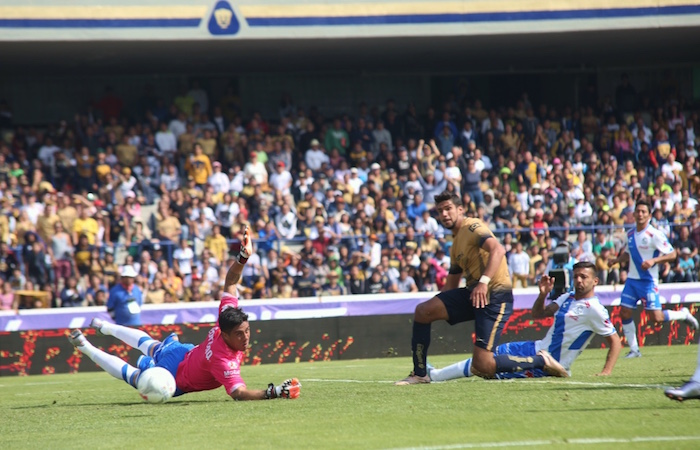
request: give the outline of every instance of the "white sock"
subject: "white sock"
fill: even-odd
[[[445,381],[465,377],[473,376],[470,369],[471,367],[471,357],[469,359],[456,363],[441,369],[433,369],[430,373],[431,381]]]
[[[79,350],[93,361],[100,367],[115,378],[122,380],[136,388],[136,380],[140,371],[127,363],[118,357],[105,352],[95,347],[87,341],[84,345],[76,347]]]
[[[637,344],[636,328],[635,323],[633,320],[628,323],[623,323],[622,327],[629,346],[631,351],[635,351],[635,352],[639,351],[638,342]]]
[[[160,342],[153,339],[146,333],[137,329],[105,322],[99,331],[106,335],[111,335],[134,348],[136,348],[145,355],[152,356],[152,349]]]
[[[681,310],[676,311],[674,310],[665,310],[664,313],[666,321],[670,321],[685,320],[686,318],[686,312]]]

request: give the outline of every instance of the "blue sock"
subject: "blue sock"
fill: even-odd
[[[417,376],[427,376],[427,352],[430,342],[431,324],[418,323],[414,321],[413,328],[413,332],[411,344],[414,368],[414,374]]]
[[[534,356],[524,357],[508,355],[498,355],[494,357],[496,364],[496,373],[510,373],[533,369],[542,369],[545,365],[544,358],[541,356]]]

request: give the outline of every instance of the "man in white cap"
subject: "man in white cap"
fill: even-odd
[[[365,184],[359,176],[359,172],[356,167],[352,167],[350,171],[350,178],[348,181],[348,183],[351,187],[353,191],[353,194],[359,194],[361,186]]]
[[[109,295],[107,302],[107,310],[118,325],[136,326],[141,325],[141,306],[143,302],[143,297],[141,289],[135,285],[136,272],[132,265],[124,265],[120,272],[120,282],[111,289]]]
[[[229,178],[226,174],[222,172],[222,164],[218,161],[213,161],[212,166],[213,173],[208,180],[208,184],[214,189],[214,193],[228,193],[230,189],[230,182]]]
[[[323,164],[324,163],[329,163],[330,159],[323,149],[320,147],[320,143],[317,139],[313,139],[310,143],[311,148],[308,149],[305,154],[305,161],[308,167],[313,171],[318,172]]]

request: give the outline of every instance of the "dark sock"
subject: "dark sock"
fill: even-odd
[[[413,332],[411,344],[414,368],[414,374],[418,376],[427,376],[427,352],[430,342],[431,324],[418,323],[414,321],[413,326]]]
[[[508,373],[519,372],[532,369],[540,369],[544,368],[545,364],[544,358],[541,356],[527,357],[523,357],[508,355],[495,355],[496,369],[496,373]]]

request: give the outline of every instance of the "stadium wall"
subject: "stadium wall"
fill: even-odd
[[[411,315],[418,304],[432,297],[432,292],[391,294],[334,296],[289,299],[241,300],[240,305],[249,315],[251,321],[268,321],[312,319],[344,317],[399,315]],[[66,328],[85,328],[95,317],[105,320],[111,319],[103,306],[75,308],[33,309],[15,311],[0,311],[0,330],[8,332]],[[209,302],[179,303],[154,305],[150,304],[143,305],[141,317],[143,325],[169,325],[187,323],[209,324],[215,321],[218,313],[218,301]],[[669,306],[683,304],[700,303],[699,283],[678,283],[674,284],[662,284],[659,288],[660,303]],[[529,310],[538,295],[538,288],[514,289],[514,310]],[[602,304],[610,307],[619,305],[622,286],[598,286],[596,292]]]
[[[292,2],[281,0],[245,0],[233,2],[226,0],[171,0],[166,3],[161,1],[75,0],[68,4],[50,0],[35,0],[29,4],[20,0],[13,0],[0,6],[0,41],[168,40],[237,39],[290,39],[343,38],[401,36],[436,36],[535,33],[692,26],[700,24],[700,6],[689,0],[561,0],[554,2],[543,0],[489,2],[482,0],[429,1],[299,0]]]
[[[245,364],[304,362],[410,356],[411,328],[412,314],[352,317],[338,317],[319,319],[260,321],[251,322],[251,346],[245,359]],[[13,332],[0,332],[0,376],[64,373],[100,370],[95,364],[73,348],[66,337],[71,329],[62,329]],[[463,354],[473,352],[474,329],[473,323],[460,324],[452,327],[440,321],[432,326],[431,354]],[[641,345],[687,345],[695,342],[694,334],[685,324],[674,322],[661,326],[655,326],[637,313],[634,318],[638,326],[638,335]],[[534,320],[529,310],[516,310],[504,327],[501,343],[519,340],[541,339],[552,324],[552,319]],[[160,341],[171,333],[178,333],[182,342],[202,343],[213,324],[146,325],[140,328]],[[83,330],[93,344],[134,364],[141,353],[111,337],[96,335],[92,328]],[[613,323],[620,330],[619,307],[609,307]],[[597,336],[591,344],[591,348],[604,347],[604,340]]]
[[[359,296],[336,298],[269,301],[242,301],[241,306],[251,315],[251,347],[246,358],[246,364],[276,363],[410,356],[412,312],[416,304],[430,297],[429,292],[410,296],[385,295],[383,300],[377,300],[377,296]],[[0,376],[61,373],[99,370],[96,366],[74,350],[66,338],[71,328],[82,328],[94,344],[133,363],[139,356],[138,352],[110,337],[96,336],[94,330],[86,328],[92,317],[107,317],[104,308],[72,308],[68,310],[27,311],[20,315],[48,318],[45,329],[25,329],[22,321],[5,313],[0,318],[4,325],[0,334]],[[189,316],[183,314],[178,305],[163,309],[148,305],[144,306],[144,318],[149,318],[149,311],[164,314],[161,321],[139,327],[157,339],[162,339],[171,333],[178,333],[182,342],[201,342],[213,325],[216,315],[216,301],[187,308]],[[536,294],[536,289],[517,290],[514,312],[505,326],[501,342],[540,339],[552,323],[552,319],[534,320],[530,308]],[[682,323],[674,322],[658,326],[648,321],[646,316],[636,312],[640,345],[686,345],[696,342],[695,333]],[[451,327],[442,322],[432,325],[431,354],[456,354],[469,353],[473,351],[474,328],[472,322]],[[696,315],[700,301],[697,293],[698,283],[663,285],[660,295],[667,308],[678,310],[685,305]],[[612,323],[620,330],[619,305],[619,288],[601,287],[598,295],[610,311]],[[596,337],[590,347],[602,347],[604,339]],[[177,319],[191,317],[183,323]]]

